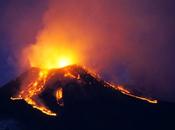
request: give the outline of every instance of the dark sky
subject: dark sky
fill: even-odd
[[[125,84],[130,84],[131,89],[135,89],[144,93],[148,93],[152,96],[160,98],[164,100],[175,101],[175,84],[174,80],[175,76],[175,27],[175,4],[174,0],[67,0],[63,1],[59,0],[0,0],[0,60],[0,85],[4,84],[15,77],[26,69],[20,66],[21,51],[30,44],[35,44],[39,31],[48,29],[48,32],[58,30],[63,31],[66,27],[69,28],[68,35],[74,40],[80,37],[76,36],[74,31],[76,30],[82,33],[91,43],[84,43],[80,46],[85,46],[86,58],[86,65],[92,68],[98,68],[98,73],[108,80]],[[53,25],[59,23],[61,24],[55,29],[50,29]]]
[[[35,39],[36,34],[39,29],[42,28],[42,17],[43,13],[47,8],[47,1],[43,0],[16,0],[18,1],[10,0],[1,0],[0,3],[0,60],[0,74],[1,72],[0,79],[0,85],[1,85],[7,82],[11,79],[12,79],[17,75],[18,75],[21,69],[19,68],[19,64],[21,49],[27,45],[28,43],[32,43]]]

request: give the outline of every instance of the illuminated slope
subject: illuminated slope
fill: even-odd
[[[91,98],[95,95],[98,95],[98,90],[93,92],[92,93],[90,89],[94,90],[99,87],[97,86],[103,87],[108,89],[112,89],[126,95],[137,99],[146,101],[150,103],[157,103],[157,100],[153,100],[145,97],[141,97],[133,94],[121,86],[111,84],[102,80],[95,74],[82,67],[76,65],[70,66],[59,69],[55,69],[47,70],[36,68],[32,68],[26,76],[21,81],[20,90],[10,98],[13,100],[24,100],[35,108],[39,110],[45,114],[52,116],[55,116],[60,112],[56,110],[52,110],[52,106],[58,105],[59,106],[63,107],[64,105],[64,100],[63,102],[64,96],[64,91],[69,84],[76,84],[73,86],[80,86],[82,90],[81,94],[82,93],[85,93],[86,96],[82,95],[77,98],[81,98],[77,100],[79,100],[82,98],[86,99]],[[52,97],[55,104],[50,104],[46,97]],[[77,97],[75,94],[73,98]],[[86,88],[91,88],[89,89],[84,89]],[[47,96],[42,96],[45,94]],[[47,106],[51,106],[50,108]]]

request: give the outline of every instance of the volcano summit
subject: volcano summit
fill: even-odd
[[[174,117],[174,104],[167,103],[144,97],[138,96],[118,85],[113,85],[103,80],[96,75],[85,68],[77,65],[73,65],[62,68],[46,70],[47,69],[32,68],[24,73],[15,80],[8,83],[0,89],[0,100],[3,104],[0,108],[0,114],[2,117],[0,120],[12,118],[20,122],[27,129],[43,129],[41,130],[52,129],[101,129],[103,128],[108,129],[154,129],[172,126],[172,122],[166,119],[170,117]],[[144,124],[146,128],[141,128]],[[159,123],[163,121],[163,125]]]
[[[97,96],[96,91],[91,91],[90,89],[100,86],[102,86],[113,89],[117,89],[123,93],[136,98],[141,98],[139,99],[145,100],[151,103],[157,103],[157,100],[153,100],[133,95],[127,90],[119,86],[114,86],[108,83],[103,81],[94,74],[83,68],[79,66],[73,65],[74,66],[70,66],[60,69],[54,69],[48,70],[44,69],[32,68],[26,76],[26,78],[22,80],[21,85],[19,89],[19,92],[17,92],[16,96],[11,97],[12,100],[24,100],[35,108],[39,110],[48,115],[54,116],[58,115],[56,113],[52,111],[48,108],[47,107],[43,101],[45,97],[49,97],[54,100],[55,98],[55,104],[61,105],[62,106],[64,105],[63,98],[63,90],[69,88],[70,84],[70,83],[75,85],[74,86],[78,87],[78,91],[82,90],[83,91],[79,93],[82,94],[80,99],[85,98],[85,99],[90,97],[97,98],[92,96],[95,95]],[[76,97],[77,92],[76,94],[72,97]]]

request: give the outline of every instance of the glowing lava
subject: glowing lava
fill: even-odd
[[[61,68],[72,64],[72,63],[71,59],[70,59],[66,57],[62,57],[64,58],[60,58],[58,63],[58,67],[60,67]]]
[[[134,94],[122,86],[120,85],[117,86],[109,83],[107,83],[107,84],[116,90],[117,90],[124,94],[138,99],[146,101],[150,103],[156,104],[157,102],[158,104],[158,101],[154,99],[148,98],[149,97],[138,96]]]
[[[56,113],[52,112],[42,101],[38,99],[39,94],[42,93],[45,88],[46,81],[47,82],[50,78],[50,74],[49,70],[54,69],[62,68],[73,64],[77,63],[76,57],[77,57],[76,53],[71,50],[73,49],[67,48],[65,47],[67,46],[61,46],[60,47],[58,43],[50,44],[45,42],[41,42],[40,39],[37,44],[32,45],[24,50],[24,57],[27,57],[31,67],[40,68],[40,69],[37,75],[34,79],[33,76],[27,78],[28,82],[20,86],[21,90],[20,91],[16,96],[11,98],[13,100],[19,100],[23,99],[24,100],[34,108],[35,108],[50,116],[56,116]],[[57,103],[62,106],[64,105],[62,101],[62,89],[57,89],[56,92],[55,96],[57,100]],[[73,76],[70,72],[69,75]]]
[[[60,86],[56,91],[56,94],[55,94],[57,102],[60,106],[64,106],[63,97],[63,90]]]
[[[24,86],[20,87],[25,89],[23,89],[19,92],[17,96],[13,97],[10,98],[13,100],[19,100],[23,99],[24,100],[34,108],[38,109],[39,110],[48,115],[52,116],[56,116],[56,113],[53,112],[46,107],[41,101],[37,100],[38,96],[44,89],[46,81],[49,79],[49,74],[47,70],[41,70],[38,74],[37,78],[29,83],[27,86]]]
[[[36,44],[34,45],[29,47],[25,49],[23,53],[24,57],[28,57],[27,58],[29,62],[31,67],[35,67],[45,69],[61,68],[66,66],[74,64],[78,64],[80,60],[76,52],[69,48],[63,47],[58,47],[58,45],[54,44],[45,44],[39,45],[41,44]]]
[[[38,109],[39,110],[45,114],[51,116],[56,116],[57,114],[49,109],[44,103],[43,101],[39,99],[39,95],[43,92],[46,87],[46,85],[47,81],[51,78],[53,73],[49,70],[43,69],[39,69],[39,73],[38,71],[36,78],[32,79],[31,80],[32,76],[29,76],[26,83],[21,86],[21,89],[18,94],[13,97],[10,98],[13,100],[23,100],[34,108]],[[57,87],[54,94],[58,104],[61,106],[64,106],[63,97],[63,91],[62,87]],[[63,68],[64,72],[63,77],[68,78],[75,79],[79,80],[80,79],[80,75],[74,75],[70,70],[64,69]]]
[[[45,114],[49,115],[50,116],[55,116],[58,114],[54,112],[51,109],[46,106],[44,102],[40,99],[40,95],[47,87],[47,85],[48,81],[52,80],[52,77],[54,77],[55,72],[59,72],[60,76],[55,78],[57,78],[61,83],[63,81],[63,85],[62,83],[63,86],[57,86],[51,94],[55,96],[56,102],[54,102],[61,106],[64,106],[63,96],[64,96],[63,90],[64,85],[67,81],[70,82],[70,80],[79,81],[84,80],[81,76],[85,74],[75,70],[78,69],[71,66],[69,67],[68,67],[60,69],[57,71],[46,69],[37,69],[38,71],[32,75],[31,75],[27,77],[26,75],[26,81],[22,84],[20,89],[22,89],[13,97],[10,98],[13,100],[23,100],[34,108],[39,110]],[[157,100],[152,99],[145,97],[136,95],[131,92],[123,87],[123,86],[118,85],[114,85],[104,81],[99,78],[99,76],[94,73],[92,73],[88,70],[84,68],[84,70],[86,73],[86,74],[91,76],[100,83],[104,83],[102,85],[105,87],[113,88],[117,91],[119,91],[124,94],[141,100],[144,100],[150,103],[157,103]],[[81,70],[81,67],[78,68],[79,69]],[[66,64],[61,64],[64,65],[68,65]]]

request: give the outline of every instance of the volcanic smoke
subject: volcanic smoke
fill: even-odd
[[[49,81],[53,74],[51,71],[53,69],[59,69],[63,68],[64,72],[63,78],[70,77],[79,81],[81,78],[80,74],[75,75],[69,70],[64,70],[64,67],[66,67],[74,64],[79,65],[86,66],[97,73],[99,73],[105,68],[110,66],[111,59],[115,58],[115,62],[120,60],[120,54],[125,59],[125,55],[122,51],[123,49],[128,50],[126,46],[116,42],[114,43],[108,39],[103,27],[101,27],[108,24],[113,22],[106,20],[109,18],[103,14],[106,12],[102,11],[102,6],[107,6],[103,2],[97,6],[92,6],[89,2],[85,2],[79,1],[79,5],[76,5],[73,1],[68,4],[64,2],[60,5],[58,4],[59,2],[53,0],[50,4],[48,9],[43,18],[43,24],[44,26],[42,30],[40,30],[36,38],[36,42],[24,48],[23,53],[23,57],[25,61],[27,57],[30,67],[39,69],[35,77],[31,76],[27,77],[21,84],[21,89],[18,94],[11,98],[13,100],[18,100],[22,99],[35,108],[39,110],[48,115],[56,116],[57,114],[49,109],[44,103],[37,98],[39,94],[43,92],[47,86],[47,82]],[[131,92],[120,85],[113,85],[107,82],[105,83],[116,90],[121,92],[126,95],[150,102],[151,103],[157,103],[157,100],[153,100],[149,98],[135,95]],[[54,94],[58,102],[61,102],[63,95],[62,91],[61,86],[55,90]],[[119,40],[117,41],[121,43],[118,31],[114,36]],[[95,18],[97,15],[97,21],[93,23],[91,22],[91,18]],[[91,12],[89,11],[93,9],[93,13],[87,18],[87,14]],[[64,103],[59,103],[63,106]],[[108,42],[112,42],[109,45]],[[98,78],[95,76],[96,80]],[[93,75],[92,73],[89,74]]]

